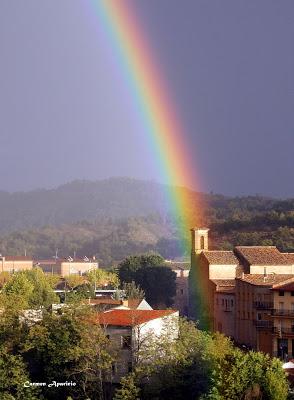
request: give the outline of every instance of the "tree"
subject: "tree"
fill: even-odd
[[[122,288],[123,292],[124,292],[127,299],[144,299],[145,295],[145,293],[138,284],[137,286],[134,281],[133,281],[129,283],[125,282],[123,283]]]
[[[42,394],[48,399],[64,399],[68,394],[76,398],[84,398],[103,399],[103,376],[111,367],[112,359],[109,342],[99,325],[95,321],[95,316],[88,306],[75,306],[64,309],[62,314],[47,314],[41,322],[31,326],[23,347],[24,358],[28,363],[32,379],[39,382],[56,380],[60,382],[71,381],[77,382],[75,386],[55,389],[42,388]]]
[[[123,260],[119,265],[119,277],[121,282],[130,282],[135,280],[135,275],[137,271],[145,267],[160,266],[164,264],[164,260],[159,254],[153,253],[146,253],[146,254],[130,256]]]
[[[211,334],[197,329],[193,323],[180,319],[178,340],[170,340],[170,332],[169,328],[158,340],[153,340],[150,346],[142,346],[131,379],[124,381],[121,389],[132,388],[132,385],[140,389],[140,400],[147,400],[152,399],[171,400],[197,399],[208,400],[237,400],[245,398],[253,398],[258,395],[267,400],[286,400],[288,389],[287,378],[280,361],[262,353],[256,352],[245,353],[234,347],[229,339],[220,334]]]
[[[164,266],[162,267],[158,266],[158,267],[149,266],[138,270],[135,275],[135,283],[141,287],[144,291],[146,295],[146,300],[154,307],[160,308],[164,307],[170,307],[173,303],[173,299],[176,293],[176,273],[169,268]]]
[[[160,255],[152,253],[148,253],[137,256],[131,256],[126,258],[119,266],[119,276],[122,283],[131,283],[133,280],[138,287],[139,285],[145,293],[147,301],[154,307],[170,307],[173,303],[173,298],[176,293],[176,275],[169,267],[164,264],[164,260]]]
[[[117,288],[119,285],[119,279],[116,273],[108,271],[101,269],[96,269],[89,271],[87,274],[87,278],[92,285],[96,288],[102,288],[106,286],[111,286],[109,287]]]
[[[4,400],[21,400],[25,399],[30,400],[36,400],[39,398],[37,389],[30,387],[26,387],[25,383],[30,381],[27,371],[25,363],[20,355],[14,355],[9,353],[5,347],[1,344],[0,349],[0,398]]]
[[[116,390],[114,398],[114,400],[140,400],[139,396],[140,390],[136,385],[135,383],[135,379],[134,374],[131,373],[125,377],[122,378],[120,384],[121,384],[120,388]]]

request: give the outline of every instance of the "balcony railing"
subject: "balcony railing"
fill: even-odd
[[[265,320],[254,320],[253,323],[256,327],[258,329],[272,330],[273,328],[273,323],[271,321]]]
[[[271,311],[271,315],[276,316],[282,316],[293,317],[294,319],[294,310],[282,309],[272,309]]]
[[[294,326],[290,328],[286,328],[282,327],[281,328],[277,327],[273,327],[273,333],[277,334],[281,334],[284,335],[282,334],[293,335],[294,337]]]
[[[266,302],[258,301],[254,301],[253,303],[253,307],[260,310],[269,310],[273,308],[273,302]]]

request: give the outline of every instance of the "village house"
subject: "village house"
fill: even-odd
[[[135,363],[140,362],[140,354],[146,347],[163,335],[167,333],[170,340],[176,339],[178,335],[178,319],[179,315],[178,311],[172,310],[153,310],[131,309],[114,309],[104,312],[98,313],[97,321],[105,331],[105,333],[115,348],[118,352],[117,362],[112,367],[112,376],[108,378],[114,383],[118,383],[122,377],[131,371]]]

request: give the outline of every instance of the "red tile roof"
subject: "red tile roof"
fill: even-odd
[[[236,246],[234,250],[237,257],[243,258],[251,265],[294,265],[294,257],[293,253],[282,253],[274,246]]]
[[[244,274],[242,278],[237,278],[237,280],[243,281],[253,285],[260,286],[269,286],[269,287],[274,285],[279,284],[290,282],[292,280],[294,280],[294,275],[292,274],[267,274],[266,276],[263,274]]]
[[[292,291],[290,292],[294,291],[294,277],[292,282],[284,283],[276,285],[275,284],[272,288],[272,290],[281,291]]]
[[[210,264],[219,265],[238,265],[239,261],[232,251],[223,251],[213,250],[209,250],[207,251],[202,251],[202,253],[207,260]]]
[[[3,256],[5,257],[5,261],[33,261],[31,257],[25,256]]]
[[[131,310],[115,309],[98,314],[97,320],[101,325],[124,326],[134,326],[142,324],[155,319],[160,318],[171,315],[177,312],[176,310]]]

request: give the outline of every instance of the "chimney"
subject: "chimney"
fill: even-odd
[[[268,276],[267,275],[267,270],[265,265],[264,270],[264,280],[263,278],[264,282],[266,282]]]

